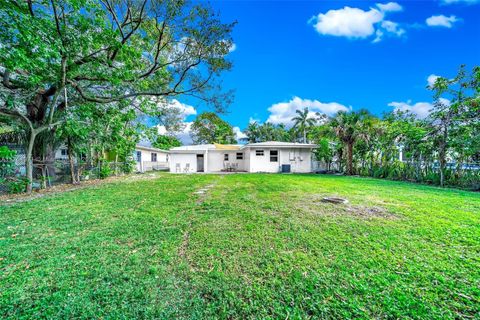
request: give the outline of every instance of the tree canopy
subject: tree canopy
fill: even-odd
[[[216,114],[212,112],[204,112],[197,117],[193,123],[191,127],[191,134],[194,144],[211,144],[215,143],[224,144],[233,144],[237,143],[234,132],[233,131],[232,126],[223,120]]]
[[[0,115],[8,117],[23,125],[28,133],[27,146],[27,177],[32,180],[32,169],[28,164],[37,156],[35,144],[49,139],[36,139],[40,135],[53,135],[57,127],[67,121],[77,121],[76,109],[90,103],[99,111],[91,114],[101,114],[104,108],[115,108],[121,104],[121,112],[141,114],[158,115],[163,111],[161,104],[167,104],[172,97],[189,96],[212,106],[217,111],[222,111],[231,99],[231,92],[221,92],[217,78],[222,72],[231,69],[231,62],[225,58],[233,44],[230,34],[235,23],[222,23],[217,14],[205,3],[169,0],[163,1],[98,0],[24,1],[7,0],[0,2]],[[152,101],[151,96],[160,99]]]

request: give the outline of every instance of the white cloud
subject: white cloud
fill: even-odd
[[[238,126],[234,126],[236,127],[233,127],[233,131],[235,135],[236,140],[239,142],[243,139],[247,138],[247,135],[243,133],[239,127]]]
[[[400,111],[406,111],[410,112],[414,114],[419,118],[422,119],[426,118],[429,114],[432,107],[432,104],[427,102],[418,102],[414,104],[409,100],[410,101],[404,102],[392,102],[387,105],[393,107],[395,112]]]
[[[376,4],[379,9],[384,12],[390,12],[401,11],[404,9],[398,3],[394,2],[388,2],[390,3],[382,4],[380,3]]]
[[[307,107],[309,110],[309,116],[314,117],[316,112],[323,113],[331,116],[335,114],[339,111],[347,111],[351,110],[351,107],[347,107],[341,104],[335,102],[325,103],[315,100],[304,99],[297,97],[293,97],[290,101],[277,103],[272,105],[268,110],[270,112],[270,116],[266,121],[274,124],[278,124],[283,123],[287,125],[292,125],[292,119],[296,114],[295,110],[302,110]]]
[[[426,19],[426,23],[428,26],[435,27],[444,27],[449,28],[453,27],[453,24],[459,20],[456,16],[452,15],[449,17],[442,15],[435,15]]]
[[[387,12],[393,12],[402,10],[402,8],[398,3],[392,2],[384,4],[377,4],[377,8],[371,8],[367,11],[358,8],[354,8],[346,6],[342,9],[330,10],[325,13],[321,13],[316,16],[312,17],[309,21],[318,33],[322,35],[341,36],[354,39],[360,39],[369,37],[375,34],[377,38],[372,42],[378,42],[387,34],[398,37],[404,34],[405,30],[399,27],[398,23],[390,21],[384,19]]]
[[[406,102],[392,102],[388,104],[388,106],[394,107],[394,111],[408,111],[416,115],[419,119],[423,119],[427,117],[430,113],[433,106],[433,104],[428,102],[418,102],[413,105],[410,99]],[[440,102],[446,105],[450,105],[450,100],[443,98],[439,98]]]
[[[233,44],[231,45],[229,51],[230,53],[235,51],[237,49],[237,45],[235,43],[231,43]]]
[[[192,106],[182,103],[179,101],[175,99],[174,99],[170,101],[167,106],[171,108],[176,108],[184,118],[185,118],[191,115],[196,115],[197,113],[196,109]]]
[[[428,87],[433,87],[433,85],[434,85],[436,81],[440,76],[433,74],[432,74],[428,76],[427,81]]]
[[[444,4],[452,4],[459,3],[472,4],[479,3],[480,1],[480,0],[442,0],[440,1]]]

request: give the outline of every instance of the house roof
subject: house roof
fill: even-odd
[[[207,151],[216,151],[214,150],[223,151],[231,151],[240,150],[253,147],[263,147],[286,148],[314,148],[317,146],[315,144],[295,143],[286,142],[270,141],[265,142],[257,143],[250,143],[246,145],[233,145],[211,144],[193,145],[177,147],[171,149],[169,153],[203,153]]]
[[[170,152],[179,152],[192,151],[223,150],[239,150],[241,147],[241,145],[234,145],[212,144],[202,144],[200,145],[193,145],[176,147],[171,149]]]
[[[244,146],[243,148],[256,147],[268,147],[287,148],[315,148],[316,146],[315,144],[301,143],[282,142],[278,141],[265,141],[267,142],[254,143],[250,143]]]
[[[140,145],[136,145],[135,149],[138,150],[142,150],[158,152],[169,153],[169,152],[170,151],[161,149],[150,147],[148,147]]]

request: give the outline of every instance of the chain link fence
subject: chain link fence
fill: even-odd
[[[82,181],[105,178],[114,175],[119,175],[135,171],[135,164],[131,162],[104,162],[96,165],[85,163],[77,163],[73,164],[73,169],[68,161],[56,160],[52,162],[35,162],[33,165],[33,188],[38,189],[51,187],[55,185],[70,183],[72,182],[72,168],[75,181]],[[18,161],[11,165],[9,170],[4,172],[3,176],[0,180],[0,194],[22,192],[26,183],[25,174],[25,159],[23,164],[18,164]]]

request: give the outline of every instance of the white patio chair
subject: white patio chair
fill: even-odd
[[[180,171],[181,173],[181,164],[180,163],[176,163],[175,172],[179,173]]]
[[[184,172],[186,173],[190,172],[190,163],[186,163],[185,165]]]

